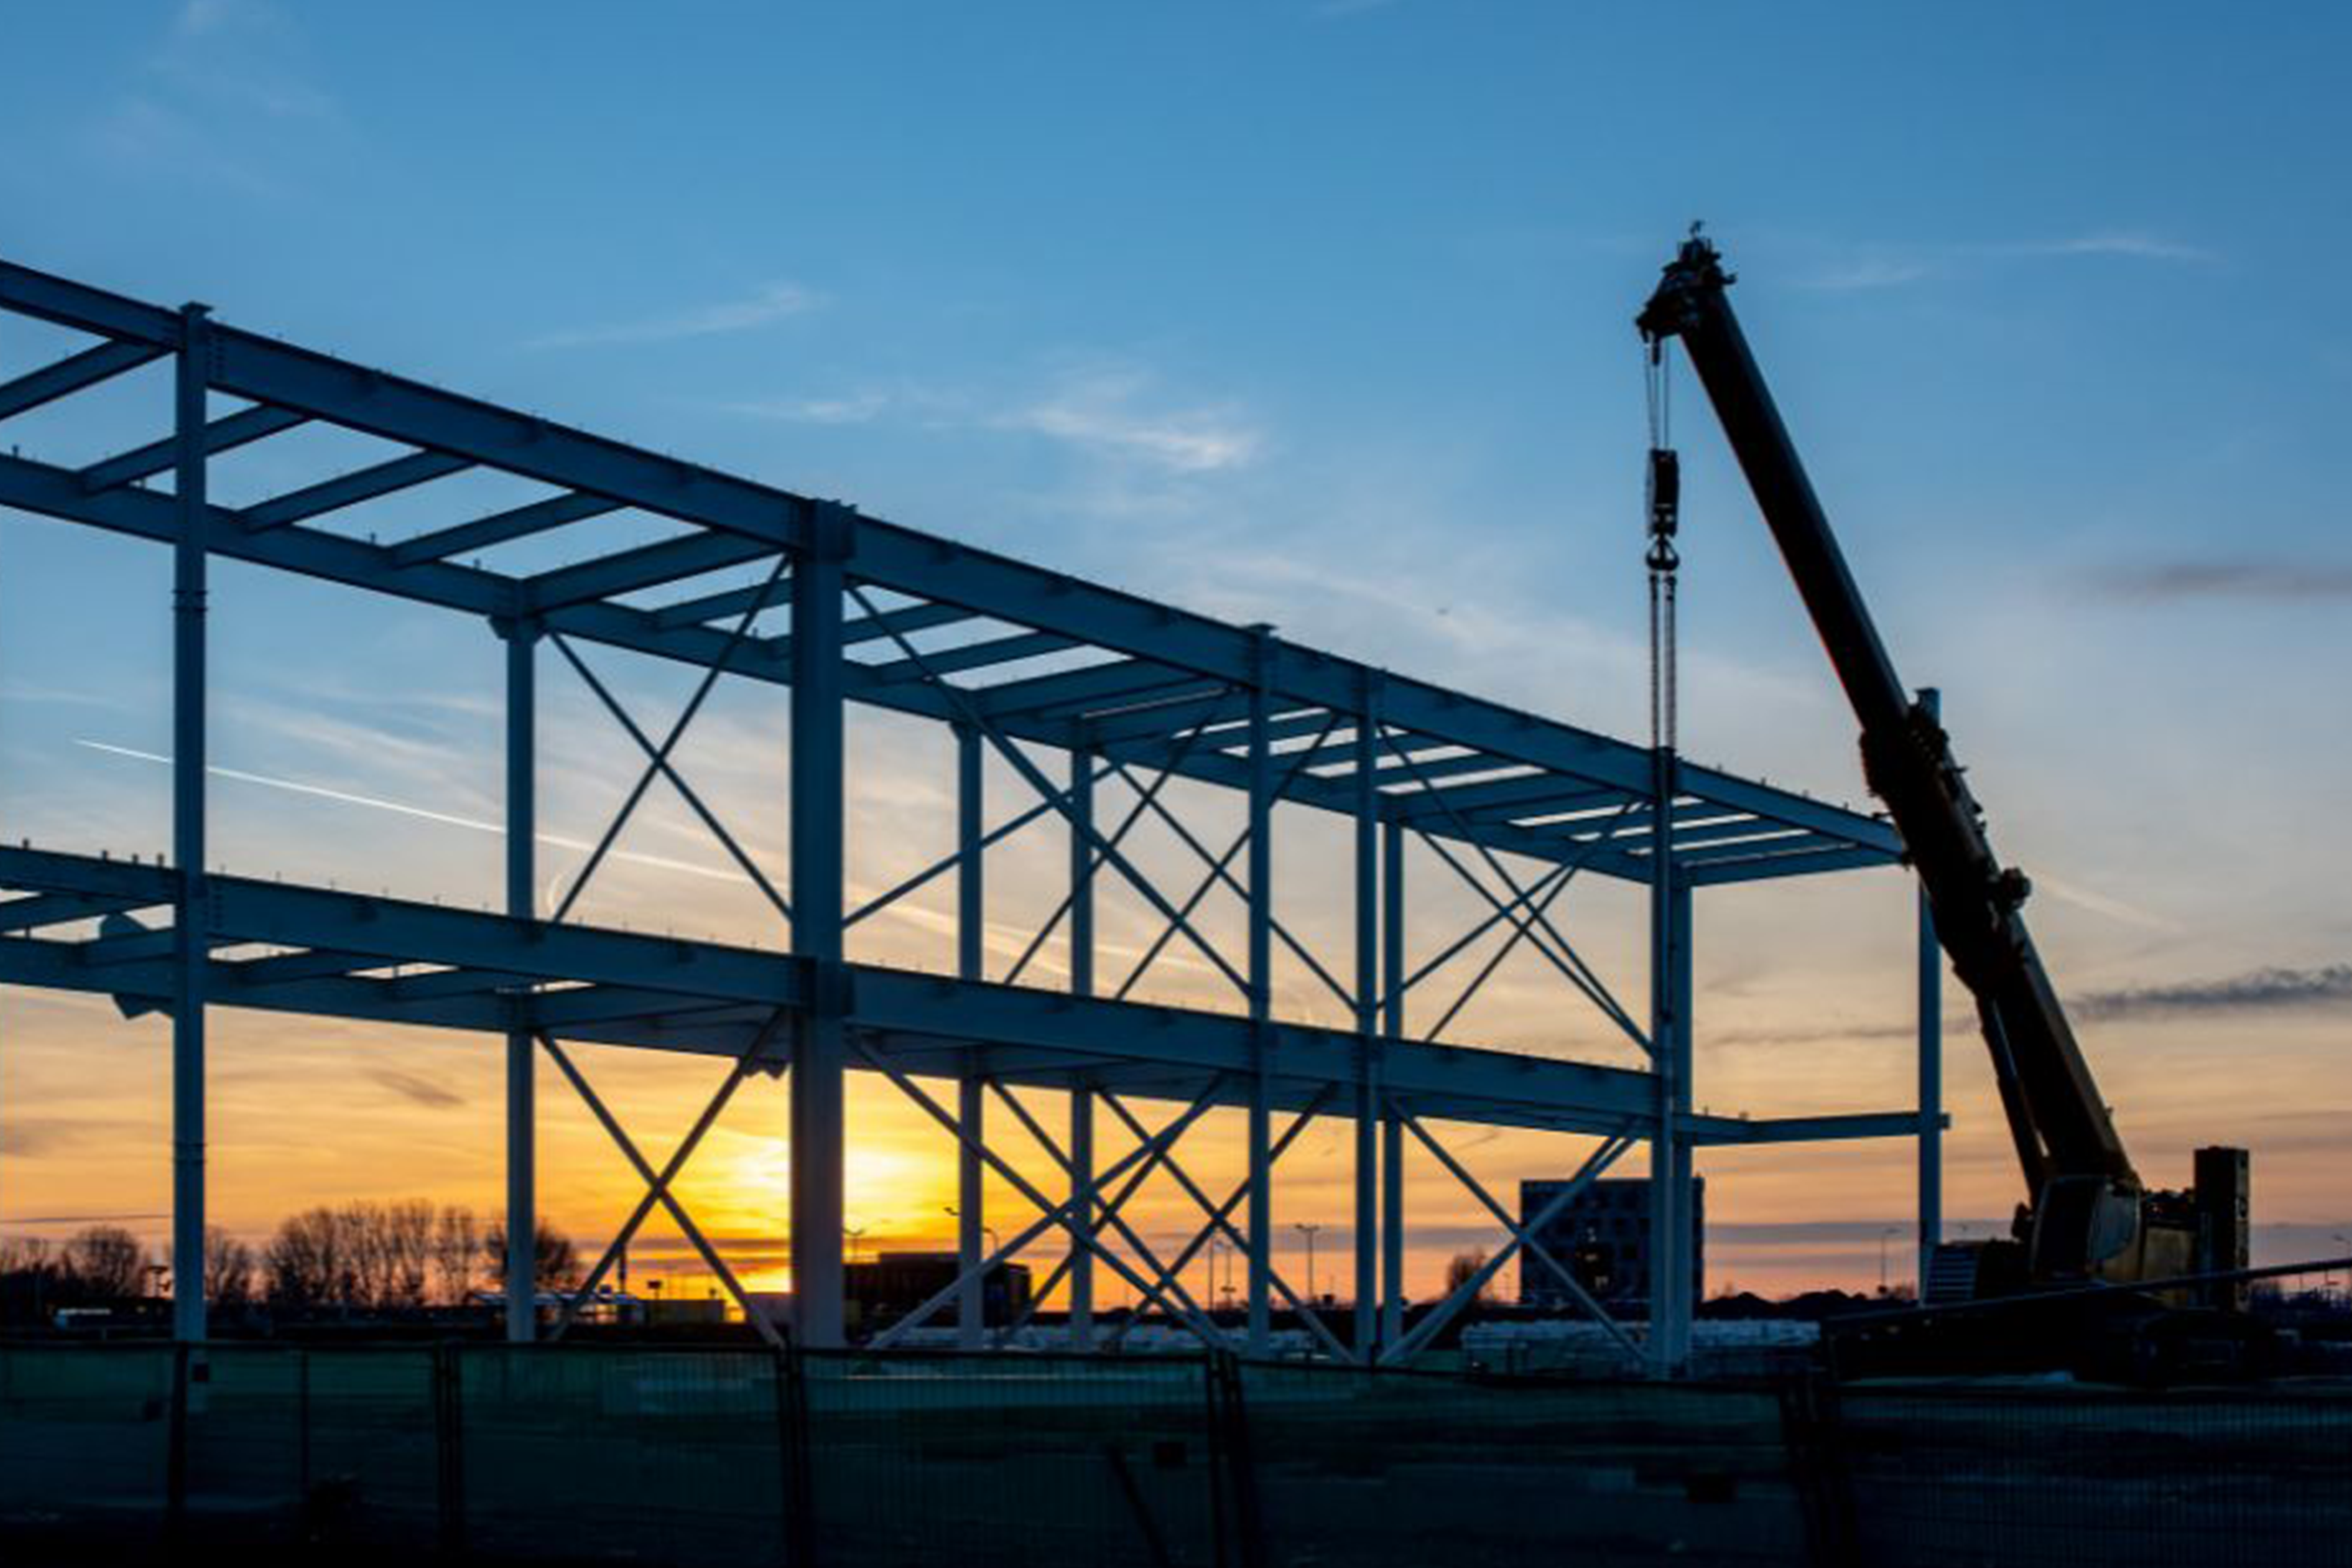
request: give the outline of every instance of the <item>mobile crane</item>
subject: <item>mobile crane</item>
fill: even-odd
[[[1978,1296],[2094,1281],[2124,1285],[2246,1268],[2248,1154],[2240,1148],[2200,1148],[2190,1190],[2149,1190],[2128,1156],[2023,918],[2029,880],[1997,859],[1979,808],[1938,719],[1902,685],[1728,301],[1729,276],[1716,247],[1694,228],[1635,322],[1655,362],[1670,339],[1680,340],[1771,531],[1858,721],[1864,779],[1885,807],[1927,901],[1937,939],[1974,1001],[2029,1197],[2019,1208],[2011,1239],[1939,1249],[1922,1294]],[[1653,531],[1671,533],[1677,470],[1672,451],[1653,451]],[[2208,1307],[2241,1304],[2234,1288],[2200,1296]]]

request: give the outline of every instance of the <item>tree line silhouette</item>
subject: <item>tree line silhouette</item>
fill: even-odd
[[[268,1240],[255,1247],[217,1226],[207,1229],[203,1264],[206,1297],[216,1308],[266,1307],[278,1312],[349,1311],[402,1312],[466,1305],[479,1291],[502,1289],[507,1239],[502,1223],[484,1220],[467,1207],[414,1198],[317,1207],[283,1218]],[[92,1224],[58,1243],[31,1239],[0,1239],[0,1314],[15,1322],[45,1317],[64,1307],[119,1308],[162,1295],[176,1262],[168,1249],[152,1255],[135,1234],[115,1224]],[[575,1289],[583,1272],[573,1242],[542,1220],[536,1225],[536,1284],[543,1291]]]

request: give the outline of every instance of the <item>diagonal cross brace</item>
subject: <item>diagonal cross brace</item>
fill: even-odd
[[[1536,923],[1541,922],[1549,928],[1548,910],[1588,862],[1597,844],[1557,868],[1558,873],[1535,903],[1529,905],[1531,920],[1516,924],[1512,932],[1483,966],[1423,1038],[1433,1043],[1461,1010],[1472,1001],[1489,978],[1522,941],[1528,939]],[[1633,804],[1630,801],[1616,813],[1620,821]],[[1545,879],[1539,879],[1536,886],[1542,889]],[[1502,918],[1500,912],[1493,918]]]
[[[1276,1270],[1268,1265],[1267,1282],[1286,1300],[1300,1321],[1323,1341],[1327,1349],[1342,1361],[1353,1359],[1353,1355]],[[1244,1238],[1179,1163],[1171,1159],[1168,1163],[1171,1173],[1192,1201],[1209,1217],[1209,1227],[1223,1232],[1238,1249],[1245,1246]],[[1140,1124],[1114,1093],[1103,1090],[1101,1098],[1125,1124],[1140,1137],[1143,1130]]]
[[[787,1015],[780,1009],[761,1029],[742,1057],[735,1061],[704,1109],[579,1289],[572,1295],[549,1338],[560,1339],[618,1260],[688,1160],[781,1027]]]
[[[860,1053],[929,1115],[1050,1219],[1068,1232],[1075,1242],[1095,1255],[1147,1298],[1167,1304],[1160,1291],[1071,1217],[1072,1203],[1056,1204],[993,1150],[966,1134],[958,1119],[941,1107],[896,1064],[876,1051],[860,1037],[854,1043]],[[1194,1322],[1195,1331],[1213,1342],[1213,1328]],[[1205,1112],[1205,1100],[1198,1108]]]
[[[1533,925],[1559,948],[1558,953],[1539,938],[1535,946],[1561,974],[1645,1051],[1654,1054],[1653,1044],[1548,918],[1538,913],[1531,921],[1509,915],[1516,925]],[[1515,895],[1514,904],[1526,904],[1528,895],[1486,844],[1474,836],[1455,808],[1444,798],[1409,751],[1403,748],[1391,730],[1383,725],[1381,737],[1430,797],[1437,800],[1460,836],[1470,842],[1496,878]],[[1423,840],[1486,902],[1499,909],[1506,907],[1435,836],[1423,832]]]
[[[787,923],[792,919],[790,904],[669,760],[667,747],[656,747],[621,703],[560,632],[551,636],[555,645],[604,706],[649,759],[649,768],[666,778]]]
[[[1190,733],[1159,772],[1148,789],[1139,784],[1123,765],[1112,759],[1108,767],[1092,774],[1095,780],[1117,775],[1137,791],[1138,799],[1107,841],[1112,848],[1124,841],[1150,809],[1157,805],[1157,794],[1175,774],[1202,732],[1198,728]],[[1005,977],[1004,983],[1013,983],[1076,906],[1078,894],[1075,885],[1064,896]],[[1101,854],[1089,852],[1087,873],[1088,880],[1103,862]],[[1057,799],[1067,801],[1076,791],[1058,791]],[[1229,685],[1219,696],[1220,706],[1232,689]]]
[[[1118,1214],[1097,1209],[1094,1218],[1082,1226],[1089,1240],[1107,1225],[1129,1245],[1144,1266],[1159,1273],[1167,1291],[1172,1292],[1186,1316],[1205,1322],[1208,1315],[1179,1279],[1166,1276],[1152,1248]],[[1075,1179],[1078,1174],[1073,1161],[1024,1106],[998,1082],[992,1079],[991,1086],[1024,1128],[1066,1174]],[[1181,1170],[1171,1155],[1165,1153],[1155,1163],[1165,1163],[1171,1171]],[[1097,1176],[1086,1183],[1090,1193],[1100,1190],[1101,1180]],[[1129,1121],[1139,1138],[1149,1139],[1139,1124]],[[1083,1207],[1086,1199],[1075,1197],[1066,1207]]]
[[[964,1271],[874,1340],[871,1348],[887,1348],[956,1297],[969,1280],[984,1276],[987,1271],[1015,1256],[1037,1238],[1058,1225],[1070,1226],[1069,1215],[1080,1200],[1075,1197],[1058,1205],[1041,1204],[1042,1216],[981,1260],[974,1268]],[[1154,1150],[1171,1146],[1199,1117],[1212,1108],[1218,1084],[1213,1082],[1186,1112],[1149,1144],[1129,1152],[1101,1173],[1098,1182],[1115,1181],[1132,1166],[1150,1157]],[[960,1122],[923,1097],[919,1100],[965,1146],[990,1158],[978,1141],[964,1131]],[[904,1092],[909,1082],[887,1066]],[[1174,1313],[1156,1291],[1146,1294]]]
[[[1415,1356],[1479,1293],[1522,1244],[1518,1233],[1381,1357],[1381,1364],[1402,1364]],[[1621,1132],[1605,1140],[1525,1228],[1538,1232],[1637,1141],[1629,1134]]]
[[[1147,797],[1144,802],[1200,860],[1210,867],[1209,876],[1245,901],[1249,894],[1226,868],[1231,857],[1216,858],[1173,812],[1156,800]],[[1281,921],[1269,915],[1269,928],[1335,996],[1344,1007],[1353,1008],[1356,998]],[[1303,751],[1275,792],[1277,799],[1313,751]],[[1323,731],[1326,736],[1337,726],[1339,716],[1335,711]],[[1124,765],[1115,764],[1124,777]]]
[[[764,1340],[775,1348],[783,1348],[782,1337],[751,1300],[733,1272],[668,1187],[690,1146],[683,1146],[665,1173],[656,1173],[584,1076],[551,1037],[542,1032],[536,1037],[649,1188],[648,1199],[657,1198]],[[697,1142],[740,1082],[751,1057],[749,1053],[735,1068],[692,1135]],[[784,1016],[781,1009],[752,1050],[759,1050]]]
[[[1137,1132],[1144,1145],[1159,1145],[1155,1154],[1137,1169],[1113,1197],[1097,1206],[1099,1213],[1106,1217],[1118,1212],[1140,1190],[1153,1172],[1163,1163],[1172,1164],[1174,1139],[1160,1144],[1161,1134],[1145,1134],[1139,1125]],[[1035,1290],[1020,1316],[997,1331],[992,1342],[994,1348],[1000,1348],[1032,1320],[1042,1304],[1070,1271],[1075,1262],[1075,1254],[1066,1253],[1041,1286]],[[1168,1281],[1172,1271],[1153,1260],[1150,1265],[1163,1283]],[[1213,1095],[1223,1083],[1224,1074],[1217,1074],[1203,1095]],[[1064,1207],[1074,1208],[1080,1203],[1076,1194]],[[1105,1183],[1097,1181],[1097,1190]]]
[[[851,926],[880,912],[963,863],[963,852],[960,849],[850,912],[844,919],[845,927]],[[984,852],[1056,809],[1056,802],[1068,800],[1073,789],[1057,790],[1054,799],[1040,801],[982,836],[975,848]],[[1097,785],[1111,778],[1112,769],[1107,765],[1093,771],[1086,782]]]
[[[1234,857],[1247,845],[1250,834],[1246,827],[1238,833],[1221,855],[1213,857],[1188,833],[1185,840],[1210,866],[1210,871],[1181,904],[1177,913],[1188,918],[1222,879],[1230,886],[1234,882],[1226,870]],[[1178,930],[1176,922],[1167,923],[1114,992],[1114,999],[1124,999],[1140,981]],[[1272,790],[1277,800],[1289,789],[1311,751],[1292,761]],[[1319,976],[1324,971],[1277,922],[1269,924]],[[1326,737],[1339,722],[1339,715],[1335,711],[1328,716],[1321,734]],[[1333,984],[1326,974],[1326,984]]]
[[[1171,918],[1244,996],[1251,995],[1251,984],[1180,915],[1159,890],[1093,827],[1081,821],[1066,801],[1027,755],[1007,738],[967,692],[940,678],[901,632],[893,628],[889,634],[903,654],[947,700],[959,717],[984,737],[1035,792],[1054,803],[1074,828],[1165,918]],[[849,591],[869,615],[878,613],[861,588],[852,583]]]
[[[1203,1225],[1180,1251],[1170,1266],[1170,1272],[1181,1272],[1218,1231],[1218,1223],[1227,1218],[1249,1193],[1252,1183],[1246,1178],[1237,1184],[1226,1199],[1213,1209],[1210,1223]],[[1336,1091],[1335,1086],[1326,1084],[1295,1117],[1287,1127],[1268,1147],[1267,1165],[1269,1172],[1284,1154],[1312,1124]],[[1124,1324],[1113,1340],[1114,1346],[1122,1342],[1128,1328]]]
[[[1492,1215],[1528,1254],[1549,1269],[1580,1306],[1592,1316],[1630,1355],[1640,1358],[1640,1348],[1574,1274],[1508,1213],[1457,1159],[1415,1117],[1391,1103],[1390,1111]]]
[[[560,924],[567,917],[656,776],[668,772],[668,758],[741,644],[762,606],[756,600],[740,617],[718,656],[702,676],[689,700],[654,754],[652,761],[634,787],[554,913],[551,922]],[[780,553],[764,586],[772,591],[790,564],[790,555]],[[576,667],[583,667],[559,634],[555,640]]]

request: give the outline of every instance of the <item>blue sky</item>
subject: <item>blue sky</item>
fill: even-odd
[[[582,423],[1629,735],[1641,718],[1640,380],[1630,318],[1687,221],[1704,216],[1743,277],[1735,298],[1908,679],[1936,684],[2006,850],[2038,876],[2037,929],[2073,993],[2191,992],[2087,1021],[2084,1031],[2150,1176],[2173,1180],[2195,1141],[2248,1141],[2275,1218],[2340,1228],[2347,1019],[2344,696],[2352,553],[2343,536],[2352,316],[2333,271],[2349,242],[2339,72],[2352,25],[2320,5],[2232,22],[2206,7],[2105,5],[1942,14],[1825,5],[1638,7],[1353,3],[1164,6],[275,6],[250,0],[17,10],[0,57],[0,252],[156,300],[207,299],[228,319]],[[461,815],[496,816],[494,648],[470,627],[225,571],[218,761]],[[151,551],[0,517],[0,814],[46,840],[161,845],[161,770],[74,741],[163,750],[163,563]],[[1724,1099],[1895,1103],[1908,1071],[1886,1032],[1908,1017],[1898,882],[1726,899],[1701,937]],[[1697,397],[1685,396],[1686,739],[1694,754],[1842,798],[1860,797],[1845,710]],[[1893,1150],[1729,1164],[1709,1207],[1730,1221],[1824,1223],[1904,1207],[1869,1188],[1903,1162]],[[222,789],[226,843],[291,872],[364,876],[387,821]],[[2010,1179],[1970,1043],[1954,1047],[1956,1212],[2002,1213]],[[620,763],[574,696],[556,723],[552,816],[584,836]],[[460,830],[402,822],[415,875],[488,895],[495,861]],[[745,802],[760,791],[758,715],[725,707],[703,758]],[[885,739],[895,769],[875,809],[926,799],[921,758]],[[12,1068],[8,1103],[56,1084],[33,1056]],[[1493,1026],[1544,1032],[1532,991]],[[76,1180],[70,1138],[33,1179]]]

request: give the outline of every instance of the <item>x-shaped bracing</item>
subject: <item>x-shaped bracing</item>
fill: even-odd
[[[647,1190],[580,1288],[572,1293],[550,1337],[560,1339],[615,1264],[657,1203],[667,1211],[757,1331],[772,1345],[782,1345],[782,1336],[742,1287],[735,1274],[672,1191],[673,1183],[744,1080],[765,1064],[762,1059],[790,1015],[779,1008],[762,1026],[740,1057],[730,1062],[725,1077],[665,1166],[656,1172],[577,1065],[551,1036],[542,1032],[535,1037],[645,1183]]]
[[[552,921],[566,920],[656,778],[666,779],[789,925],[792,915],[788,902],[670,760],[675,750],[724,672],[730,667],[759,614],[775,600],[791,559],[779,553],[768,576],[741,611],[719,656],[712,661],[663,739],[656,744],[560,632],[550,635],[557,649],[649,760],[554,911]]]
[[[1496,894],[1435,834],[1417,831],[1419,836],[1495,913],[1471,934],[1449,947],[1442,956],[1391,989],[1391,998],[1399,997],[1497,921],[1510,921],[1515,933],[1441,1019],[1440,1028],[1456,1015],[1507,955],[1520,940],[1527,940],[1564,977],[1644,1052],[1654,1053],[1647,1035],[1549,917],[1549,905],[1609,836],[1599,834],[1576,857],[1547,872],[1531,886],[1523,886],[1463,818],[1390,726],[1379,726],[1380,739],[1420,786],[1424,798],[1434,800],[1461,839],[1468,843],[1511,896],[1507,900]]]
[[[1622,1130],[1609,1135],[1532,1218],[1522,1225],[1408,1112],[1391,1101],[1386,1106],[1506,1229],[1510,1239],[1380,1357],[1382,1364],[1399,1364],[1413,1359],[1473,1301],[1521,1248],[1549,1268],[1563,1282],[1570,1294],[1631,1355],[1639,1356],[1639,1348],[1570,1270],[1536,1239],[1539,1233],[1637,1141],[1631,1132]]]
[[[1147,1300],[1184,1321],[1207,1341],[1215,1342],[1217,1332],[1195,1305],[1188,1312],[1181,1298],[1175,1301],[1105,1247],[1078,1216],[1102,1185],[1117,1180],[1134,1166],[1160,1160],[1179,1137],[1213,1105],[1223,1080],[1213,1081],[1186,1110],[1160,1132],[1098,1174],[1087,1190],[1056,1204],[941,1106],[895,1063],[854,1034],[853,1044],[862,1056],[953,1136],[961,1145],[986,1164],[1040,1210],[1040,1217],[876,1338],[875,1348],[887,1348],[955,1297],[967,1282],[982,1279],[1046,1231],[1058,1228],[1068,1233],[1074,1246],[1086,1249],[1112,1268]]]

